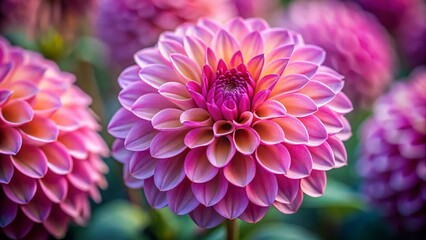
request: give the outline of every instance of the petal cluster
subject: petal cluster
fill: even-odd
[[[201,17],[212,17],[221,20],[226,20],[235,14],[231,0],[185,0],[181,1],[169,0],[141,0],[137,1],[125,0],[100,0],[99,15],[97,22],[97,33],[99,38],[106,43],[110,52],[111,61],[120,66],[126,67],[132,64],[132,56],[139,49],[153,46],[156,42],[161,32],[175,29],[177,26],[186,22],[195,22]]]
[[[141,50],[135,54],[136,64],[123,71],[118,79],[121,90],[119,100],[122,106],[113,117],[109,125],[109,132],[117,138],[113,145],[113,156],[124,165],[124,178],[127,185],[133,188],[142,188],[150,205],[155,208],[169,207],[177,215],[188,214],[200,227],[209,228],[217,225],[225,219],[239,218],[248,222],[258,222],[272,205],[285,214],[296,213],[302,202],[304,193],[316,197],[322,195],[326,184],[326,171],[346,164],[347,160],[345,148],[342,142],[350,137],[350,127],[344,115],[352,110],[351,102],[341,90],[344,84],[342,76],[330,68],[322,66],[326,53],[319,47],[305,44],[300,34],[281,28],[271,28],[262,19],[246,19],[236,18],[222,25],[210,20],[203,19],[194,25],[182,25],[175,32],[162,34],[156,47]]]
[[[359,172],[364,180],[363,189],[372,204],[382,210],[386,217],[396,225],[401,231],[416,231],[424,229],[426,225],[426,112],[425,104],[426,100],[426,69],[414,72],[409,82],[398,83],[385,95],[378,99],[374,109],[374,114],[363,126],[361,132],[361,155],[358,165]]]
[[[297,1],[290,5],[288,15],[288,26],[302,34],[307,43],[315,44],[323,48],[327,53],[325,64],[337,70],[345,76],[346,83],[344,91],[357,105],[368,106],[383,92],[392,78],[394,70],[394,54],[392,49],[385,29],[380,25],[378,21],[355,5],[334,1]]]
[[[75,80],[73,75],[61,71],[54,63],[44,59],[38,54],[11,46],[4,40],[0,38],[0,232],[0,236],[3,234],[12,239],[27,237],[34,239],[47,239],[49,233],[57,238],[63,237],[70,221],[83,225],[90,215],[89,195],[94,201],[101,201],[98,187],[107,187],[103,174],[108,170],[100,157],[108,154],[108,148],[96,131],[100,128],[92,112],[87,109],[92,99],[73,84]]]

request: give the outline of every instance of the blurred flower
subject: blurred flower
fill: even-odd
[[[267,18],[271,17],[271,13],[279,7],[279,2],[275,0],[262,1],[256,0],[232,0],[234,3],[239,16],[244,17],[242,18],[259,17]]]
[[[113,143],[113,156],[124,165],[124,178],[128,187],[143,188],[149,204],[155,208],[169,207],[174,213],[180,215],[189,213],[191,217],[200,227],[209,228],[217,225],[225,219],[239,218],[248,222],[258,222],[272,205],[282,212],[288,214],[296,212],[302,203],[304,193],[316,197],[322,195],[326,184],[326,171],[346,165],[347,160],[345,148],[342,142],[350,137],[350,127],[344,115],[352,109],[351,101],[340,91],[343,87],[342,76],[331,69],[321,65],[326,53],[319,47],[304,44],[300,35],[282,28],[271,28],[262,19],[247,19],[236,18],[223,25],[204,19],[193,25],[188,24],[178,27],[176,31],[162,34],[156,47],[143,49],[135,54],[136,64],[123,71],[118,80],[122,90],[118,98],[123,107],[115,114],[109,125],[109,132],[118,139]]]
[[[6,41],[0,38],[0,197],[0,229],[8,238],[21,238],[28,235],[31,239],[44,239],[50,234],[57,238],[63,237],[70,221],[83,225],[90,216],[89,196],[97,202],[101,201],[98,186],[104,188],[107,184],[103,174],[108,170],[100,157],[108,154],[107,146],[96,132],[100,128],[92,112],[87,109],[92,99],[73,84],[75,80],[73,75],[61,71],[54,63],[44,59],[36,53],[10,46]]]
[[[401,230],[413,231],[425,229],[426,223],[426,104],[426,68],[412,74],[411,81],[398,83],[385,95],[379,98],[375,105],[373,116],[365,122],[361,130],[361,158],[358,165],[360,174],[364,179],[364,190],[372,204],[382,210],[385,215]]]
[[[288,23],[290,27],[300,32],[308,43],[316,44],[325,49],[328,54],[324,64],[330,66],[345,75],[346,84],[344,91],[357,105],[368,106],[383,92],[393,76],[394,68],[394,53],[392,49],[386,32],[376,20],[367,13],[353,5],[335,1],[297,1],[290,5]]]
[[[409,11],[407,13],[397,30],[395,35],[400,48],[403,55],[404,60],[408,63],[410,67],[420,66],[421,65],[426,65],[426,2],[422,2],[422,3],[413,8]]]
[[[233,6],[229,0],[183,0],[179,1],[173,0],[101,0],[100,5],[99,16],[97,22],[97,34],[108,46],[110,51],[111,61],[122,67],[127,67],[133,63],[133,54],[139,49],[153,46],[156,42],[160,33],[169,30],[173,30],[179,25],[186,22],[195,22],[201,17],[213,17],[219,20],[226,20],[234,15],[234,10]]]

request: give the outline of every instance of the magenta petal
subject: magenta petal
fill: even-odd
[[[295,49],[294,54],[293,52],[292,59],[293,61],[302,60],[308,61],[319,65],[323,63],[325,59],[325,51],[321,48],[314,45],[306,45]]]
[[[29,122],[33,119],[34,113],[33,109],[32,108],[26,101],[22,100],[14,100],[16,101],[11,101],[1,108],[0,109],[0,119],[4,121],[7,125],[14,126],[18,126]]]
[[[158,209],[167,206],[167,192],[161,192],[156,186],[154,182],[154,180],[151,176],[151,178],[145,179],[144,182],[144,192],[147,200],[151,207]]]
[[[21,135],[18,131],[11,127],[0,127],[0,135],[2,136],[0,139],[0,154],[5,154],[10,155],[8,154],[14,155],[18,152],[21,147],[22,143],[22,139]]]
[[[184,127],[180,121],[180,117],[183,112],[182,110],[178,109],[171,108],[167,108],[160,111],[156,114],[153,117],[151,121],[152,126],[156,129],[162,131],[174,131],[179,130],[184,128]]]
[[[20,127],[21,131],[26,138],[32,141],[39,143],[49,143],[57,140],[59,133],[59,131],[55,123],[51,120],[47,118],[39,117],[38,118],[36,114],[31,122],[25,124],[21,126]]]
[[[323,106],[333,100],[335,96],[335,94],[332,89],[331,89],[323,83],[315,81],[309,81],[307,85],[305,86],[300,90],[297,92],[304,94],[312,99],[317,105],[318,107]]]
[[[283,104],[277,101],[273,100],[267,100],[260,105],[260,106],[255,109],[254,114],[257,118],[262,119],[269,119],[273,118],[282,117],[286,115],[287,111]]]
[[[309,138],[307,145],[312,146],[317,146],[321,144],[327,139],[328,135],[327,131],[324,125],[316,116],[312,115],[298,119],[304,124],[304,125],[308,132]]]
[[[222,167],[227,165],[234,155],[236,151],[235,147],[232,142],[230,138],[231,137],[225,136],[227,137],[222,137],[216,138],[214,142],[208,146],[207,151],[207,156],[211,164],[216,167]]]
[[[153,93],[157,90],[154,88],[142,81],[138,81],[127,86],[121,91],[120,92],[118,96],[118,99],[122,106],[128,110],[130,110],[134,103],[139,97],[149,93]]]
[[[158,160],[154,158],[150,155],[149,151],[143,151],[141,152],[134,152],[131,158],[130,157],[129,168],[129,173],[134,177],[138,179],[145,179],[150,177],[153,176]]]
[[[1,165],[0,172],[0,183],[7,184],[9,183],[13,175],[14,171],[14,166],[11,159],[11,156],[2,154],[0,154],[0,161]]]
[[[212,40],[211,46],[214,51],[216,55],[219,59],[223,59],[226,63],[229,63],[231,58],[234,53],[238,51],[239,45],[236,39],[226,31],[222,29],[216,33],[216,34]]]
[[[18,204],[12,201],[6,196],[2,193],[0,193],[0,213],[1,211],[0,218],[0,227],[2,228],[8,225],[14,220],[17,215],[18,208]]]
[[[36,180],[32,179],[33,178],[28,177],[17,171],[16,170],[9,184],[2,184],[2,185],[4,192],[9,198],[10,199],[16,203],[21,204],[25,204],[29,202],[34,196],[37,189]]]
[[[131,108],[131,111],[137,116],[143,119],[150,121],[154,115],[160,111],[161,110],[167,108],[176,108],[176,105],[170,101],[165,97],[157,93],[148,93],[138,98]]]
[[[191,127],[199,127],[212,126],[213,123],[210,114],[205,109],[199,108],[192,108],[194,109],[189,109],[182,113],[180,117],[180,121],[186,126]]]
[[[70,183],[76,188],[82,191],[89,191],[92,186],[94,180],[93,177],[93,173],[92,175],[93,170],[92,167],[88,161],[74,161],[73,168],[71,173],[67,175],[67,177]]]
[[[201,81],[201,71],[198,71],[199,68],[195,62],[188,57],[182,54],[175,53],[170,55],[170,59],[173,66],[176,72],[178,72],[181,77],[182,79],[183,77],[184,82],[193,81],[200,83]]]
[[[123,169],[123,179],[126,186],[132,189],[139,189],[143,187],[144,185],[144,180],[142,179],[135,178],[130,172],[129,166],[128,164],[124,164]]]
[[[129,132],[129,131],[134,124],[139,120],[133,113],[124,108],[120,108],[114,115],[110,121],[108,127],[108,132],[113,136],[117,138],[125,138]]]
[[[1,89],[3,90],[0,90],[0,105],[2,105],[9,99],[13,92],[9,90],[5,89]],[[0,74],[1,76],[1,72]]]
[[[33,146],[29,145],[24,145],[18,153],[17,155],[11,157],[13,163],[16,168],[22,173],[32,178],[39,178],[43,177],[46,173],[48,169],[48,165],[46,156],[42,150],[38,147]]]
[[[184,169],[187,177],[193,182],[198,183],[203,183],[208,181],[212,179],[218,173],[218,168],[214,167],[209,161],[206,155],[206,148],[199,147],[201,148],[196,148],[189,151],[186,157],[184,165]]]
[[[281,202],[279,203],[289,204],[294,201],[300,189],[300,179],[290,179],[283,175],[276,175],[276,177],[278,185],[278,193],[276,199],[276,201]]]
[[[291,158],[291,162],[290,167],[286,175],[288,178],[297,179],[303,178],[309,176],[312,170],[312,158],[306,146],[302,145],[292,145],[286,144],[286,146],[290,154]]]
[[[353,107],[351,102],[347,96],[342,92],[339,92],[339,93],[335,95],[335,97],[327,106],[331,109],[339,113],[345,114],[353,110]]]
[[[64,145],[59,142],[52,142],[54,143],[47,144],[41,147],[47,159],[47,164],[50,170],[58,174],[63,175],[68,174],[71,170],[73,166],[73,162]]]
[[[135,69],[132,74],[128,74],[134,76],[138,73],[140,68],[146,67],[147,65],[159,63],[163,63],[165,60],[162,56],[157,47],[149,47],[151,48],[147,48],[140,50],[134,54],[134,59],[137,64],[124,70],[123,72],[128,71],[130,71],[127,69],[132,69],[132,67]],[[120,86],[123,87],[123,83],[122,85],[120,82],[119,80]]]
[[[219,225],[220,224],[226,219],[216,212],[216,210],[212,207],[204,207],[203,205],[199,205],[198,207],[191,212],[189,214],[191,218],[199,227],[207,229],[212,228]]]
[[[73,157],[79,159],[86,159],[88,155],[88,151],[85,145],[81,136],[76,132],[72,132],[59,137],[58,141],[62,143],[68,150],[69,154]]]
[[[243,53],[244,59],[252,59],[253,57],[263,53],[264,49],[264,45],[263,40],[259,32],[255,31],[253,31],[244,38],[241,42],[241,52]]]
[[[338,133],[342,131],[344,126],[343,122],[337,114],[333,111],[328,108],[329,107],[324,106],[319,109],[315,114],[315,115],[324,125],[328,133],[329,134],[333,134]]]
[[[235,185],[240,187],[244,187],[252,181],[255,175],[256,171],[256,165],[254,160],[251,155],[244,155],[237,152],[233,159],[229,164],[224,167],[224,175],[229,182]]]
[[[299,190],[294,200],[289,204],[282,203],[277,201],[273,204],[275,208],[276,208],[283,213],[288,214],[292,214],[296,212],[297,212],[301,205],[303,200],[303,194],[302,190],[299,189]]]
[[[158,91],[161,95],[165,97],[182,109],[192,109],[196,107],[195,101],[193,100],[191,95],[188,90],[187,86],[181,83],[177,82],[169,82],[164,84],[160,87]]]
[[[256,158],[259,164],[264,168],[269,171],[273,173],[280,174],[286,174],[290,167],[291,157],[286,147],[282,144],[278,144],[274,145],[260,145],[256,151]]]
[[[202,127],[200,128],[196,128],[189,131],[186,135],[184,141],[185,145],[192,149],[193,148],[195,148],[209,145],[215,140],[214,133],[211,127]]]
[[[116,139],[113,143],[111,149],[112,147],[112,155],[114,159],[121,163],[123,163],[128,162],[132,155],[132,152],[128,150],[124,147],[124,141],[121,139]]]
[[[288,116],[280,118],[274,119],[272,120],[277,123],[282,129],[284,133],[284,138],[285,142],[293,144],[306,144],[308,141],[309,137],[308,132],[306,128],[301,121],[297,118],[289,116]]]
[[[193,194],[190,181],[189,180],[185,180],[179,185],[171,190],[167,192],[167,198],[168,204],[171,210],[178,215],[183,215],[188,213],[195,209],[200,203],[197,201]]]
[[[246,190],[247,196],[251,202],[258,206],[269,207],[274,201],[277,195],[278,191],[278,186],[277,181],[275,175],[265,170],[260,167],[257,167],[256,174],[253,180],[247,185]]]
[[[277,96],[275,99],[282,103],[285,107],[287,110],[288,114],[289,114],[294,117],[299,117],[308,116],[314,113],[318,110],[318,108],[314,101],[310,98],[305,95],[298,93],[289,93],[291,94],[286,94]]]
[[[315,147],[308,147],[308,151],[309,150],[312,157],[313,163],[313,169],[318,170],[324,170],[324,171],[332,169],[335,165],[335,160],[334,156],[333,151],[330,146],[327,142],[325,142],[320,145]]]
[[[252,76],[253,80],[257,81],[259,78],[262,72],[265,60],[264,54],[259,54],[248,61],[247,66],[248,69]]]
[[[222,200],[215,205],[214,206],[215,209],[219,214],[228,219],[233,219],[237,218],[244,212],[248,205],[249,201],[248,199],[244,188],[237,187],[232,185],[233,184],[229,184],[227,192]]]
[[[256,131],[252,128],[248,127],[250,128],[241,128],[234,131],[233,138],[234,144],[236,149],[241,153],[247,155],[253,154],[255,150],[256,150],[260,143],[260,138]]]
[[[324,83],[326,85],[336,93],[337,93],[341,91],[344,85],[344,81],[342,81],[342,76],[338,76],[334,74],[323,71],[319,71],[310,79],[312,80]],[[323,66],[318,69],[322,70]]]
[[[326,175],[325,171],[312,170],[311,174],[307,177],[302,179],[300,185],[303,192],[312,197],[317,197],[321,196],[324,192],[326,185],[327,180],[326,179]]]
[[[21,239],[23,238],[30,232],[34,225],[34,222],[32,221],[27,217],[20,211],[18,211],[18,213],[14,221],[7,226],[2,229],[4,233],[8,238],[13,239]]]
[[[166,158],[173,157],[184,151],[187,147],[184,142],[184,139],[187,132],[185,131],[178,131],[174,132],[161,132],[156,135],[152,140],[150,148],[150,153],[153,157],[162,159]]]
[[[45,227],[50,234],[59,239],[64,237],[67,229],[70,218],[70,217],[63,212],[59,207],[54,205],[52,209],[48,219],[47,220],[43,222],[43,226]]]
[[[38,190],[33,198],[28,204],[20,206],[22,210],[28,218],[35,222],[40,223],[47,219],[51,211],[52,207],[52,203],[45,195],[42,190]]]
[[[173,74],[173,69],[165,65],[159,64],[152,64],[143,68],[139,73],[139,77],[147,84],[148,84],[154,88],[157,89],[162,85],[168,82],[171,82],[176,81],[176,76],[177,75]]]
[[[193,183],[192,186],[192,190],[195,197],[200,203],[206,206],[212,206],[216,204],[220,201],[222,200],[226,193],[228,188],[228,183],[221,173],[218,173],[214,178],[207,182],[203,183]]]
[[[174,188],[183,181],[185,177],[184,166],[184,156],[178,156],[180,157],[170,158],[158,161],[157,165],[154,172],[154,181],[156,186],[162,191],[168,191]]]
[[[318,66],[317,64],[305,61],[294,61],[290,63],[289,63],[284,72],[283,75],[292,74],[301,74],[306,76],[309,78],[313,76],[316,72],[318,68]]]
[[[346,165],[347,165],[347,154],[346,149],[342,141],[335,136],[332,136],[328,138],[327,141],[334,153],[335,163],[335,167],[340,167]]]
[[[65,176],[58,175],[54,173],[50,172],[48,172],[43,178],[39,180],[40,186],[44,193],[52,202],[57,203],[61,202],[66,198],[68,191],[68,182]]]
[[[285,138],[285,136],[284,132],[280,126],[275,122],[268,120],[260,120],[253,124],[253,128],[259,136],[260,138],[261,143],[269,145],[272,145],[284,142]]]
[[[294,92],[304,87],[310,80],[306,76],[298,74],[289,74],[291,75],[286,75],[281,77],[273,89],[271,95],[275,96],[276,95],[283,93],[287,93]]]
[[[270,207],[264,207],[258,206],[252,203],[249,203],[245,211],[238,217],[244,221],[251,223],[256,223],[262,219],[266,214],[269,208]]]
[[[158,131],[154,129],[149,121],[140,120],[134,124],[129,130],[124,142],[125,148],[132,151],[143,151],[149,148],[153,139],[156,135]]]
[[[205,50],[207,47],[205,43],[200,39],[196,37],[185,36],[183,40],[184,46],[185,51],[188,56],[196,62],[199,67],[202,67],[204,63],[204,54]]]

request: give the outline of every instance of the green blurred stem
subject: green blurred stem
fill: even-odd
[[[238,224],[236,219],[233,220],[228,220],[227,219],[226,224],[227,240],[238,240]]]

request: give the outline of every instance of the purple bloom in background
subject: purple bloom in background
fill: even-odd
[[[361,155],[358,164],[359,173],[363,178],[363,189],[372,205],[381,210],[386,218],[390,220],[401,232],[413,232],[425,230],[426,224],[426,69],[422,68],[412,74],[409,82],[397,82],[388,93],[379,98],[374,107],[374,113],[364,124],[361,130]]]
[[[369,106],[373,101],[377,97],[383,92],[391,80],[395,69],[394,64],[394,53],[385,29],[371,16],[355,5],[334,1],[297,1],[290,5],[288,15],[288,19],[284,19],[284,24],[295,30],[300,32],[303,36],[307,43],[315,44],[323,48],[327,53],[325,64],[337,70],[345,76],[346,83],[343,91],[358,105]]]
[[[160,33],[169,30],[173,30],[179,25],[186,22],[194,22],[201,17],[211,17],[221,21],[226,20],[235,15],[235,10],[230,0],[185,0],[181,1],[171,0],[101,0],[97,25],[97,35],[109,47],[111,61],[116,64],[122,67],[128,66],[133,63],[133,54],[139,49],[153,46],[156,42]]]
[[[263,218],[269,208],[273,206],[285,214],[295,213],[302,203],[304,194],[315,197],[322,195],[326,185],[326,171],[347,165],[346,151],[343,142],[351,136],[351,129],[344,115],[352,110],[352,104],[341,90],[344,84],[342,75],[322,65],[326,53],[317,46],[305,44],[300,34],[281,28],[270,28],[264,20],[235,18],[223,25],[204,18],[194,25],[186,24],[178,27],[175,32],[166,32],[160,36],[157,46],[140,50],[135,55],[136,64],[124,70],[118,79],[121,90],[119,100],[122,106],[113,117],[109,125],[109,132],[118,139],[113,143],[113,156],[124,165],[124,178],[126,185],[132,188],[142,188],[150,205],[155,208],[163,208],[167,206],[178,215],[188,214],[200,227],[209,228],[216,226],[226,219],[239,219],[254,223]]]
[[[56,64],[45,59],[36,53],[11,46],[0,37],[0,239],[3,234],[10,238],[47,239],[49,234],[57,238],[63,237],[70,221],[81,225],[86,223],[91,214],[89,197],[98,203],[101,199],[98,187],[105,188],[107,184],[103,175],[108,169],[100,157],[108,155],[108,148],[97,131],[101,129],[89,107],[91,98],[74,85],[75,77],[69,73],[61,72]]]

